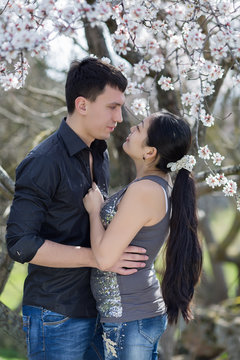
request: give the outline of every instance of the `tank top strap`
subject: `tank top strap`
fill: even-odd
[[[146,179],[152,180],[153,181],[157,183],[162,186],[166,193],[167,193],[168,197],[170,197],[172,189],[172,188],[165,179],[156,175],[147,175],[140,178],[134,180],[133,182],[140,181]]]
[[[172,188],[168,183],[167,181],[160,177],[156,175],[147,175],[142,177],[134,180],[123,188],[118,192],[114,195],[116,195],[116,205],[118,205],[122,198],[128,188],[132,183],[146,179],[148,179],[153,181],[157,183],[161,186],[162,186],[165,191],[165,193],[167,197],[168,203],[169,203],[171,195]]]

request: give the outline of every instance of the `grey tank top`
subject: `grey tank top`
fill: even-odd
[[[92,269],[91,274],[91,287],[93,295],[96,301],[96,305],[102,322],[124,322],[138,320],[157,316],[166,313],[166,308],[162,296],[160,285],[154,268],[154,261],[168,234],[169,228],[169,221],[171,208],[170,201],[171,188],[165,180],[157,176],[146,176],[139,179],[134,180],[134,182],[146,179],[152,180],[162,186],[165,191],[168,206],[167,212],[162,220],[152,226],[146,226],[141,228],[132,241],[130,245],[136,245],[145,248],[149,257],[144,268],[139,269],[135,274],[125,276],[110,272],[101,271],[97,269]],[[103,225],[106,228],[116,213],[118,204],[128,187],[128,185],[106,200],[100,213]]]

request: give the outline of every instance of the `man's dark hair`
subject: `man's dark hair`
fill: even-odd
[[[80,61],[76,60],[72,62],[67,77],[65,88],[66,101],[67,105],[68,113],[71,114],[74,112],[75,106],[75,99],[80,96],[82,96],[92,102],[96,100],[97,96],[101,94],[104,90],[105,86],[108,85],[114,88],[118,88],[120,91],[124,92],[127,86],[127,80],[123,74],[114,66],[104,62],[99,59],[91,57],[87,57]]]

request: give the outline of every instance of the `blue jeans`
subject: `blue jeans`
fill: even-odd
[[[70,318],[60,314],[40,307],[30,306],[23,306],[23,328],[26,335],[27,343],[28,359],[33,360],[104,360],[102,342],[101,327],[96,326],[96,318]],[[94,348],[92,345],[93,339],[94,337]]]
[[[165,330],[167,326],[167,315],[162,315],[156,317],[122,323],[103,323],[103,337],[105,360],[156,360],[158,359],[157,349],[158,341]]]

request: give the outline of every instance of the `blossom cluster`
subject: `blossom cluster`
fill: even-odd
[[[224,173],[214,173],[209,175],[206,179],[206,183],[212,188],[219,187],[223,186],[223,192],[225,196],[233,196],[237,194],[237,184],[235,181],[227,179],[227,177],[225,177]],[[198,156],[204,160],[208,160],[212,159],[214,165],[217,166],[221,166],[223,159],[224,161],[224,156],[217,152],[216,153],[212,153],[207,145],[204,146],[199,148],[198,152]]]
[[[225,195],[226,196],[232,196],[236,195],[237,191],[237,183],[234,181],[230,179],[230,180],[225,177],[224,173],[218,173],[214,175],[210,174],[206,179],[206,183],[212,188],[223,186],[223,192]]]

